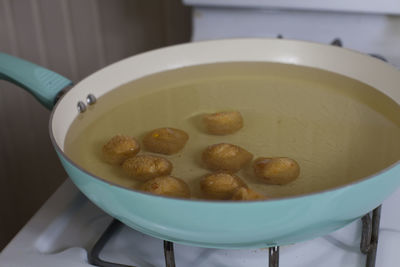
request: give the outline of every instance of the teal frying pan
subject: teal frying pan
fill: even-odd
[[[44,105],[52,111],[49,125],[51,140],[64,167],[73,183],[94,203],[106,212],[134,229],[158,238],[190,245],[219,248],[239,248],[264,247],[288,244],[321,236],[340,228],[359,218],[382,203],[400,184],[400,166],[398,161],[366,177],[342,186],[318,192],[291,197],[245,202],[188,200],[171,198],[148,194],[109,182],[92,174],[80,166],[64,153],[64,143],[70,125],[79,114],[77,108],[88,113],[93,111],[88,104],[95,99],[91,95],[98,98],[120,86],[155,73],[198,65],[231,62],[268,62],[315,68],[343,75],[368,85],[390,98],[396,105],[400,104],[400,72],[389,64],[360,53],[341,48],[313,43],[287,40],[253,39],[235,39],[192,43],[163,48],[134,56],[123,60],[98,71],[73,86],[69,80],[44,68],[6,54],[0,53],[0,78],[16,83],[30,92]],[[64,87],[71,87],[57,102],[56,100]]]

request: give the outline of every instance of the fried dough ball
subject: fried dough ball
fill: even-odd
[[[223,171],[237,172],[248,163],[253,159],[253,155],[244,149],[238,146],[231,144],[224,143],[220,143],[209,146],[204,150],[202,155],[202,159],[206,167],[211,170],[218,171],[222,170]]]
[[[263,200],[268,198],[265,196],[249,188],[241,187],[240,186],[233,194],[231,200],[245,201],[258,200]]]
[[[209,199],[218,199],[225,200],[231,198],[236,189],[243,187],[248,188],[244,181],[237,176],[236,175],[224,172],[217,172],[219,173],[214,173],[206,175],[201,179],[200,183],[200,187],[202,191],[204,196]]]
[[[139,155],[128,159],[123,162],[122,167],[129,175],[137,180],[144,181],[148,180],[155,177],[169,175],[171,172],[173,167],[172,163],[168,160],[162,157],[149,155]]]
[[[138,141],[132,137],[123,135],[115,135],[103,146],[102,151],[103,157],[106,162],[117,165],[121,164],[125,160],[136,155],[140,150],[140,145]]]
[[[153,130],[146,135],[143,140],[143,144],[147,150],[152,152],[170,155],[170,154],[174,154],[180,151],[185,145],[189,138],[188,134],[182,130],[171,128],[160,128]]]
[[[298,164],[295,160],[285,157],[267,158],[269,157],[260,157],[254,161],[253,165],[254,173],[259,179],[265,183],[270,184],[274,184],[281,185],[286,184],[293,181],[299,176],[300,172],[300,168]]]
[[[190,189],[188,185],[182,180],[178,178],[171,176],[163,176],[159,177],[153,178],[140,185],[138,189],[144,191],[154,194],[172,197],[185,198],[190,198]]]
[[[203,121],[207,132],[211,134],[218,135],[224,135],[231,134],[237,131],[243,127],[243,119],[241,114],[237,111],[228,111],[224,112],[220,112],[211,114],[208,114],[203,117]]]

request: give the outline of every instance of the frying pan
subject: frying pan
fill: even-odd
[[[129,226],[146,234],[170,241],[198,246],[221,248],[238,248],[265,247],[288,244],[321,236],[342,227],[355,220],[376,207],[400,185],[400,166],[398,162],[374,174],[347,185],[320,192],[300,196],[259,201],[241,202],[205,201],[176,199],[143,193],[108,182],[80,167],[64,153],[64,143],[68,129],[78,114],[76,107],[79,101],[85,103],[88,95],[92,94],[97,98],[122,85],[145,76],[164,71],[183,67],[220,62],[272,62],[311,67],[340,74],[362,82],[375,88],[399,104],[400,100],[400,72],[390,65],[363,54],[341,48],[313,43],[288,40],[250,39],[234,39],[191,43],[159,49],[131,57],[111,65],[91,75],[74,86],[58,101],[52,111],[49,126],[51,140],[64,167],[72,181],[89,199],[106,212]],[[46,107],[52,108],[60,90],[71,84],[68,79],[31,63],[5,54],[0,54],[0,77],[18,84],[29,91]]]

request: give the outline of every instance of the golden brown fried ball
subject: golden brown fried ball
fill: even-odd
[[[185,145],[189,138],[189,135],[185,132],[181,130],[172,128],[159,128],[154,130],[153,130],[146,135],[143,140],[143,144],[147,150],[152,152],[170,155],[170,154],[174,154],[180,151]]]
[[[106,162],[113,164],[121,164],[125,160],[130,157],[135,156],[140,150],[140,145],[138,141],[132,137],[123,135],[117,135],[113,137],[103,146],[102,151],[103,157]]]
[[[214,173],[206,175],[201,179],[200,183],[200,187],[202,191],[204,196],[209,199],[218,199],[225,200],[231,198],[236,189],[243,187],[248,188],[244,181],[237,176],[233,174],[222,172],[217,172],[219,173]]]
[[[252,160],[253,155],[244,149],[238,146],[231,144],[224,143],[220,143],[209,146],[204,150],[202,155],[202,159],[206,167],[211,170],[218,171],[220,170],[225,171],[236,172],[239,170]]]
[[[231,134],[237,131],[243,127],[243,119],[241,114],[237,111],[227,111],[225,112],[221,112],[210,114],[208,114],[203,117],[203,121],[205,126],[206,131],[211,134],[218,135],[224,135]]]
[[[143,181],[156,177],[161,176],[169,175],[171,172],[173,167],[172,163],[168,160],[162,157],[149,155],[139,155],[128,159],[123,162],[122,167],[125,171],[127,173],[132,177],[138,180]]]
[[[231,200],[245,201],[258,200],[263,200],[267,199],[267,197],[249,188],[241,187],[240,186],[233,194]]]
[[[188,185],[182,180],[178,178],[171,176],[163,176],[159,177],[153,178],[140,185],[138,189],[144,191],[154,194],[172,197],[185,198],[190,198],[190,189]]]
[[[300,169],[299,165],[295,160],[285,157],[267,158],[269,157],[262,157],[255,160],[253,164],[254,173],[259,179],[265,183],[270,184],[274,184],[281,185],[286,184],[293,181],[298,177],[300,173]]]

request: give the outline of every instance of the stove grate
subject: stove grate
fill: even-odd
[[[377,247],[378,245],[379,230],[381,210],[381,205],[371,212],[362,217],[362,229],[360,247],[361,252],[367,256],[366,267],[375,267]],[[120,221],[114,219],[93,247],[88,256],[89,263],[101,267],[135,267],[137,266],[127,265],[105,261],[100,258],[100,254],[105,245],[112,236],[120,230],[123,225]],[[175,267],[174,244],[169,241],[164,241],[164,245],[165,267]],[[269,267],[279,267],[279,246],[269,247]]]
[[[363,223],[361,241],[360,245],[360,249],[362,253],[367,255],[366,267],[374,267],[376,260],[376,255],[378,243],[379,231],[380,220],[381,214],[381,206],[380,206],[373,210],[372,215],[372,220],[369,213],[362,217],[362,225]]]
[[[104,247],[112,236],[116,234],[121,228],[124,225],[119,221],[115,219],[114,219],[101,236],[91,250],[88,255],[88,260],[90,264],[101,267],[136,267],[138,266],[127,265],[110,262],[100,259],[100,254]],[[176,266],[172,265],[172,267]]]
[[[172,242],[164,240],[164,247],[165,263],[166,267],[175,267],[175,261],[174,250],[174,246]]]

